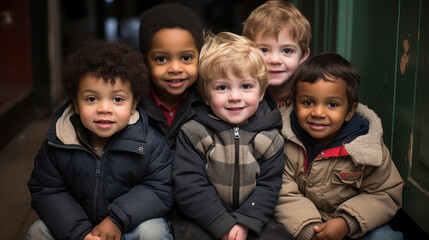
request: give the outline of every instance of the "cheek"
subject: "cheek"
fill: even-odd
[[[296,69],[299,65],[299,61],[296,59],[292,60],[290,60],[288,64],[287,63],[289,69],[292,70],[296,70]]]
[[[297,108],[296,107],[295,112],[296,116],[299,122],[301,122],[305,120],[309,113],[303,109]]]
[[[166,71],[162,67],[158,66],[151,66],[150,69],[150,74],[152,79],[155,80],[160,80],[163,75]]]
[[[225,102],[225,99],[221,96],[223,95],[211,95],[209,105],[213,108],[219,108],[223,106]]]
[[[188,74],[192,80],[196,81],[198,74],[198,65],[196,64],[191,64],[193,65],[189,65],[187,69]]]

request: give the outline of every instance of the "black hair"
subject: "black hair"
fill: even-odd
[[[299,65],[292,78],[292,97],[293,105],[296,105],[297,82],[305,82],[314,83],[320,78],[326,81],[332,81],[332,78],[342,78],[346,83],[346,89],[348,105],[348,110],[352,109],[353,104],[358,102],[358,95],[360,79],[360,76],[358,71],[353,64],[345,59],[339,54],[331,52],[323,52],[325,53],[320,53],[309,58],[301,64]]]
[[[129,80],[134,99],[142,98],[146,96],[148,83],[149,82],[148,69],[143,60],[143,56],[122,41],[113,42],[109,43],[101,39],[92,39],[85,42],[80,49],[68,56],[65,61],[63,68],[63,83],[66,91],[70,98],[75,98],[77,94],[79,83],[82,78],[89,75],[98,78],[103,78],[105,82],[109,81],[115,85],[115,78],[120,78],[124,83]]]
[[[204,42],[203,33],[203,27],[199,18],[191,8],[175,3],[169,3],[165,4],[159,4],[143,12],[140,17],[139,42],[140,52],[146,56],[151,46],[152,38],[159,30],[167,28],[175,28],[177,27],[189,31],[193,38],[199,52]]]

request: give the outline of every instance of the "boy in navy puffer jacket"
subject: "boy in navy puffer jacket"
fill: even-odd
[[[122,42],[108,43],[98,40],[93,40],[88,42],[78,51],[68,57],[64,66],[64,84],[71,100],[56,112],[52,126],[47,133],[47,137],[35,159],[34,169],[28,184],[32,197],[32,206],[40,217],[30,228],[27,233],[27,239],[135,239],[143,235],[147,239],[171,239],[166,221],[164,217],[172,207],[171,154],[169,148],[162,136],[149,126],[146,114],[137,104],[143,95],[148,77],[142,57]]]

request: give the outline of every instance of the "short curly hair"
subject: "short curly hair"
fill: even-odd
[[[208,86],[214,78],[220,77],[227,78],[230,70],[236,77],[244,78],[246,73],[256,80],[259,84],[262,92],[264,92],[269,84],[267,76],[267,69],[261,53],[253,41],[243,36],[228,32],[221,32],[216,35],[208,32],[206,36],[206,39],[200,54],[199,63],[199,78],[196,82],[196,89],[204,100],[209,100]]]
[[[146,56],[151,47],[153,35],[162,29],[179,28],[189,31],[193,38],[197,49],[200,50],[204,42],[203,31],[203,25],[196,13],[191,8],[175,3],[166,3],[157,5],[143,12],[140,17],[139,42],[140,52]]]
[[[146,97],[147,93],[147,88],[149,80],[148,69],[143,60],[143,56],[122,41],[110,42],[100,39],[91,39],[84,43],[81,48],[67,57],[63,67],[63,84],[66,91],[70,98],[76,97],[80,80],[89,75],[98,78],[103,78],[105,82],[109,81],[115,85],[115,79],[120,78],[124,83],[129,80],[134,99],[140,99]]]

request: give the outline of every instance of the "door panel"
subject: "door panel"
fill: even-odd
[[[29,5],[28,1],[10,1],[2,0],[0,3],[0,60],[0,115],[4,114],[8,110],[30,93],[32,87],[31,48],[30,25]]]

